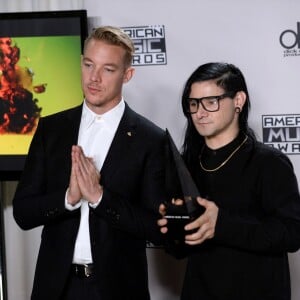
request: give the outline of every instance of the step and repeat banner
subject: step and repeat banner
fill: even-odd
[[[185,122],[181,109],[180,98],[185,81],[198,66],[204,63],[218,61],[232,63],[239,67],[244,74],[248,85],[252,107],[250,114],[250,124],[261,141],[286,153],[293,163],[300,183],[300,0],[254,0],[250,1],[228,0],[188,0],[184,1],[176,0],[126,0],[105,1],[101,0],[81,0],[82,6],[77,9],[87,9],[90,29],[102,25],[112,25],[122,27],[134,41],[136,51],[133,62],[136,72],[134,78],[125,85],[124,98],[133,109],[147,117],[162,128],[168,128],[178,147],[182,145],[185,126]],[[40,229],[24,232],[17,227],[12,217],[11,202],[5,208],[6,222],[6,231],[8,290],[9,300],[24,300],[30,298],[33,276],[40,239]],[[152,300],[179,300],[186,261],[176,259],[166,254],[163,249],[155,248],[150,245],[147,250],[149,269],[149,281]],[[300,252],[290,254],[290,261],[292,288],[292,300],[300,300]],[[12,199],[14,186],[10,189],[2,191],[6,199]]]
[[[134,78],[125,87],[124,96],[126,101],[136,110],[150,119],[163,128],[168,128],[180,148],[182,143],[185,124],[180,105],[180,99],[183,86],[189,75],[200,65],[207,62],[218,61],[233,63],[241,69],[245,76],[248,85],[252,107],[250,114],[250,124],[260,140],[272,147],[278,148],[289,156],[293,163],[300,183],[300,13],[300,1],[280,1],[275,0],[257,1],[220,0],[216,1],[179,1],[169,0],[161,1],[121,0],[112,2],[85,0],[85,7],[88,12],[90,29],[102,25],[114,25],[122,27],[134,41],[136,51],[133,62],[136,72]],[[148,247],[150,291],[153,300],[175,300],[179,298],[184,271],[185,261],[179,261],[165,254],[163,250],[155,248]],[[300,299],[300,287],[297,283],[300,279],[300,253],[290,254],[293,300]]]

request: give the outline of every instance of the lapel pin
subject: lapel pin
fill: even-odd
[[[129,131],[128,133],[127,131],[127,135],[131,137],[132,135],[133,134]]]

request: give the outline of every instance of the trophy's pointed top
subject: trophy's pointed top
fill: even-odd
[[[178,150],[168,130],[166,128],[166,132],[169,144],[169,152],[173,159],[179,179],[181,187],[182,192],[185,199],[188,198],[194,198],[198,196],[200,196],[198,189],[191,176],[191,175],[184,162],[181,155]]]

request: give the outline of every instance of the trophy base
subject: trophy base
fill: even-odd
[[[185,205],[176,205],[169,203],[168,204],[166,208],[166,215],[163,217],[166,218],[168,222],[167,226],[168,230],[167,235],[168,240],[175,242],[175,243],[184,242],[185,238],[185,235],[189,234],[191,232],[184,230],[184,226],[192,221],[191,217],[187,214],[187,211]]]
[[[169,240],[171,240],[176,243],[184,242],[185,238],[185,236],[190,232],[185,230],[184,231],[184,226],[189,223],[191,222],[190,216],[186,215],[177,215],[167,214],[169,215],[165,215],[165,217],[168,221],[168,226],[167,224],[168,229],[167,236]]]
[[[187,210],[185,205],[176,205],[168,203],[166,207],[166,215],[164,216],[168,221],[167,227],[168,229],[167,236],[168,240],[177,243],[184,243],[185,237],[186,235],[191,234],[197,231],[197,229],[187,231],[184,228],[186,224],[190,223],[194,220],[204,212],[204,208],[198,205],[195,210],[194,208],[193,214],[187,214]]]

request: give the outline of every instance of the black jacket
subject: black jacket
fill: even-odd
[[[281,300],[290,300],[290,280],[288,260],[288,252],[293,252],[298,250],[300,246],[300,199],[297,181],[290,160],[282,153],[249,138],[227,162],[224,166],[214,172],[208,172],[201,169],[198,156],[194,158],[194,163],[190,168],[200,190],[201,196],[215,202],[219,209],[214,238],[205,242],[201,245],[187,248],[188,262],[182,296],[183,300]],[[227,159],[244,140],[246,135],[242,134],[231,143],[217,150],[204,149],[201,158],[203,165],[209,169],[214,169]]]
[[[164,132],[152,123],[130,109],[127,105],[101,171],[101,184],[105,189],[100,205],[95,209],[90,208],[90,228],[92,255],[99,284],[101,300],[145,300],[149,298],[145,241],[160,242],[159,228],[156,224],[158,217],[158,206],[164,199],[164,181],[163,160]],[[74,247],[80,220],[80,209],[70,212],[64,208],[65,193],[69,183],[71,167],[71,148],[77,141],[82,109],[82,105],[81,106],[40,119],[38,127],[31,144],[22,178],[18,186],[13,203],[14,217],[19,226],[26,230],[43,225],[43,228],[33,287],[32,300],[54,300],[59,299],[66,282],[72,261]]]

